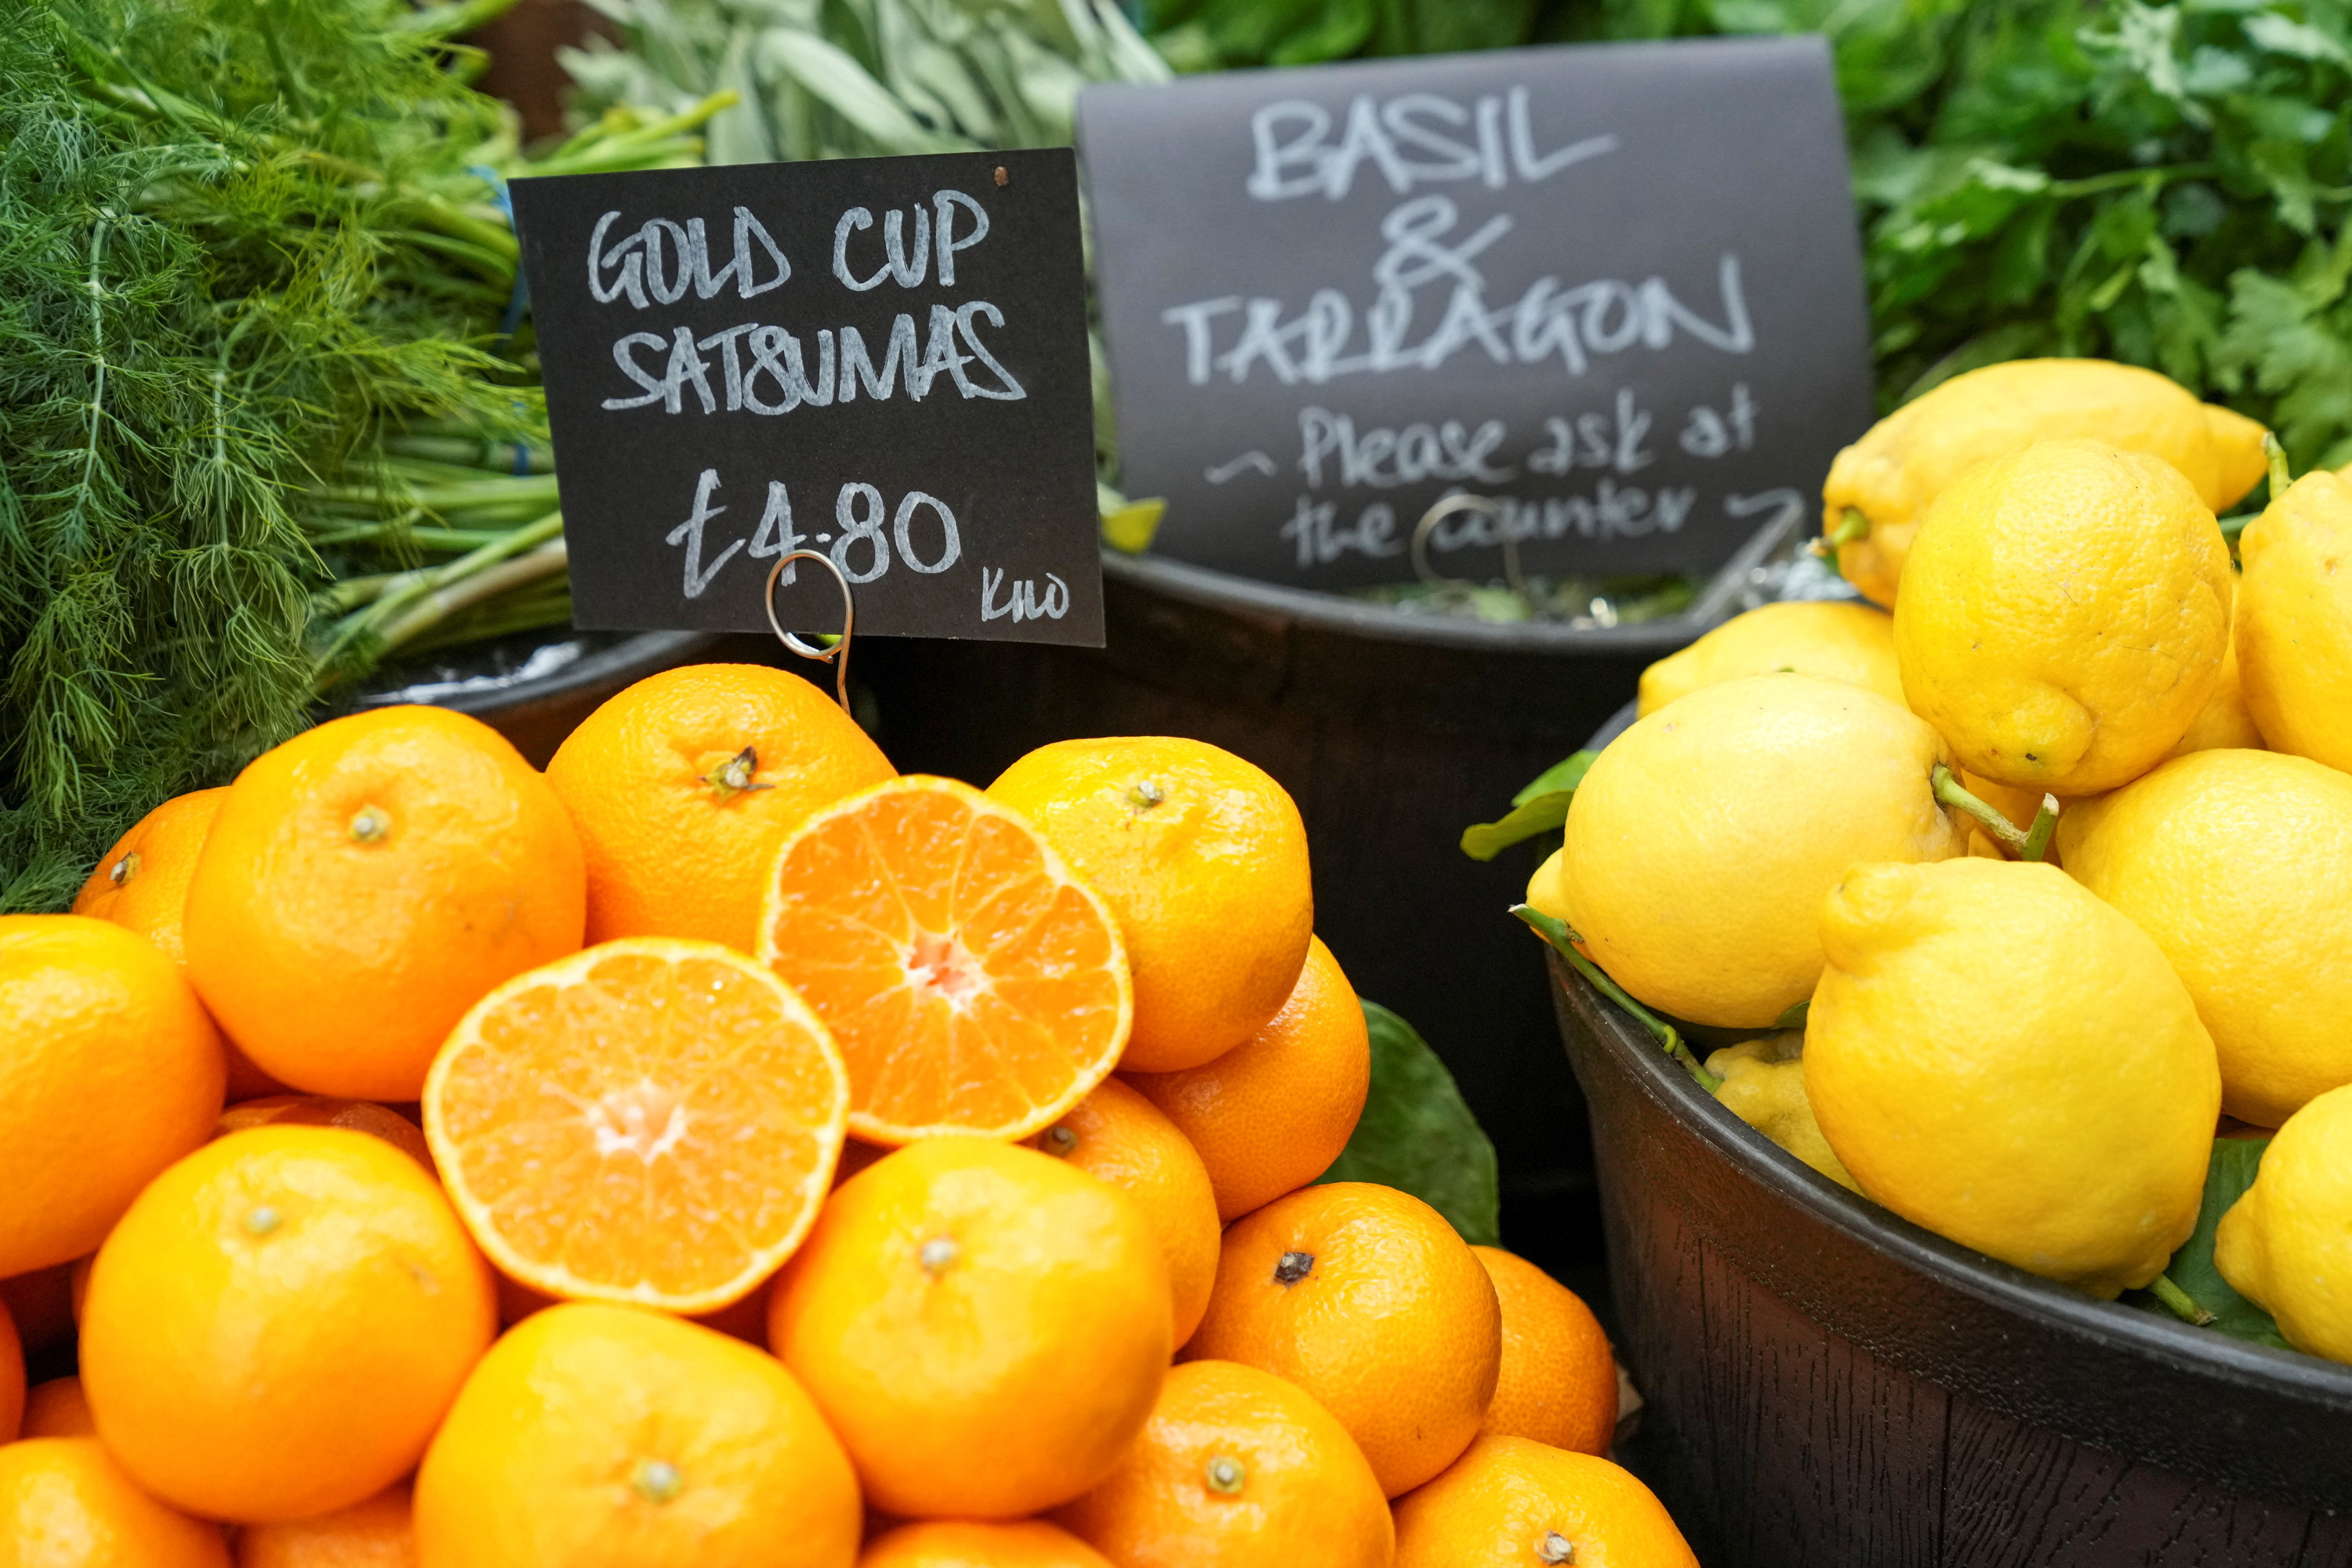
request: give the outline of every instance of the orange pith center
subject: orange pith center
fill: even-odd
[[[647,1166],[673,1152],[684,1140],[691,1119],[680,1095],[669,1089],[642,1079],[634,1088],[609,1092],[582,1110],[600,1158],[628,1153]]]
[[[988,974],[978,960],[954,936],[918,930],[905,960],[908,984],[924,995],[936,997],[959,1012],[967,1011],[975,998],[991,985]]]

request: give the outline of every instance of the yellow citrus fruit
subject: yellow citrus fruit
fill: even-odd
[[[1395,1504],[1397,1547],[1394,1568],[1532,1568],[1551,1563],[1605,1568],[1697,1568],[1697,1561],[1664,1507],[1641,1481],[1608,1459],[1509,1436],[1484,1435],[1448,1470]]]
[[[760,927],[759,956],[805,998],[839,1043],[850,1074],[849,1129],[867,1141],[893,1145],[947,1132],[1023,1138],[1059,1118],[1110,1073],[1126,1042],[1134,1009],[1127,963],[1114,916],[1024,818],[967,784],[920,775],[892,780],[817,813],[777,851]]]
[[[709,942],[638,937],[606,942],[514,978],[482,999],[452,1031],[425,1086],[425,1134],[457,1213],[499,1270],[548,1295],[645,1304],[684,1313],[711,1312],[747,1295],[787,1258],[815,1219],[842,1143],[848,1102],[847,1076],[827,1030],[793,991],[741,952]]]
[[[870,1541],[858,1561],[858,1568],[1112,1568],[1108,1559],[1066,1531],[1040,1519],[1016,1521],[920,1521],[898,1526]]]
[[[224,1031],[270,1076],[307,1092],[373,1100],[415,1100],[440,1042],[479,996],[513,974],[580,947],[584,895],[580,846],[562,802],[506,740],[478,721],[441,709],[403,706],[356,714],[319,726],[261,755],[240,774],[220,807],[188,888],[184,939],[190,979]]]
[[[2345,1222],[2352,1208],[2352,1085],[2321,1093],[2287,1120],[2262,1155],[2255,1182],[2219,1222],[2214,1248],[2215,1265],[2231,1286],[2272,1314],[2287,1341],[2308,1353],[2352,1363],[2352,1229]]]
[[[0,1446],[0,1561],[11,1568],[230,1568],[229,1553],[218,1526],[174,1510],[144,1493],[128,1479],[98,1441],[85,1437],[45,1437]]]
[[[148,941],[117,925],[83,915],[0,915],[0,1276],[14,1276],[70,1261],[93,1250],[142,1187],[171,1163],[205,1142],[221,1108],[226,1069],[221,1037],[177,968]]]
[[[97,1431],[78,1376],[53,1379],[32,1387],[26,1394],[20,1431],[24,1437],[54,1436],[95,1436]]]
[[[2235,632],[2235,603],[2240,579],[2234,573],[2231,579],[2232,606],[2231,637],[2225,647],[2216,686],[2211,696],[2169,754],[2177,757],[2199,751],[2222,749],[2263,750],[2265,743],[2245,700]]]
[[[1639,679],[1639,712],[1644,716],[1700,688],[1744,677],[1777,673],[1797,673],[1863,687],[1900,704],[1904,699],[1895,655],[1890,616],[1873,605],[1846,602],[1791,601],[1767,605],[1730,619],[1677,652],[1647,667]]]
[[[1197,741],[1167,736],[1064,741],[1037,749],[1016,762],[989,787],[990,795],[1025,814],[1117,915],[1135,981],[1134,1027],[1120,1066],[1133,1072],[1163,1072],[1198,1066],[1239,1045],[1273,1018],[1293,989],[1307,950],[1313,913],[1306,835],[1295,804],[1274,778],[1238,756]]]
[[[1894,629],[1906,692],[1913,710],[1939,730],[1967,769],[2009,784],[2066,795],[2095,793],[2127,782],[2169,752],[2212,698],[2230,633],[2231,579],[2227,546],[2190,484],[2160,459],[2083,439],[2032,445],[1970,471],[1940,496],[1912,548]]]
[[[2342,771],[2352,772],[2352,478],[2315,471],[2297,480],[2243,531],[2239,547],[2243,568],[2236,639],[2246,706],[2271,749],[2309,757]]]
[[[1849,508],[1862,514],[1869,531],[1839,548],[1839,570],[1871,599],[1893,606],[1920,522],[1941,494],[1972,469],[2036,442],[2084,437],[2160,459],[2182,473],[2208,510],[2220,511],[2252,489],[2265,472],[2262,426],[2222,407],[2201,404],[2186,389],[2152,371],[2102,361],[2039,359],[1997,363],[1956,376],[1881,420],[1834,460],[1824,490],[1824,533],[1836,533]]]
[[[1215,1194],[1201,1156],[1173,1122],[1136,1089],[1115,1079],[1106,1080],[1030,1144],[1127,1193],[1143,1211],[1160,1242],[1171,1286],[1171,1339],[1178,1346],[1190,1338],[1206,1308],[1220,1254],[1221,1226]]]
[[[1809,1167],[1852,1190],[1860,1190],[1821,1131],[1806,1093],[1802,1054],[1804,1037],[1802,1030],[1785,1030],[1716,1050],[1706,1057],[1706,1068],[1722,1081],[1715,1095],[1720,1104]]]
[[[2152,1280],[2194,1227],[2220,1103],[2220,1069],[2189,994],[2151,938],[2053,866],[1966,858],[1933,866],[1868,864],[1851,870],[1824,902],[1821,921],[1829,963],[1808,1015],[1803,1079],[1822,1131],[1865,1194],[1900,1215],[1961,1244],[2106,1300]]]
[[[254,1522],[299,1519],[342,1508],[383,1489],[413,1466],[496,1326],[490,1275],[432,1178],[409,1156],[370,1135],[331,1128],[263,1127],[223,1137],[173,1165],[141,1194],[98,1253],[82,1315],[79,1375],[107,1448],[142,1486],[177,1506],[211,1517]]]
[[[1474,1436],[1496,1391],[1503,1345],[1496,1290],[1477,1258],[1437,1212],[1410,1194],[1373,1184],[1337,1183],[1294,1192],[1234,1224],[1226,1234],[1210,1310],[1186,1352],[1192,1359],[1239,1361],[1294,1382],[1329,1410],[1360,1447],[1385,1494],[1393,1497],[1428,1479],[1452,1461]]]
[[[1370,1058],[1368,1027],[1360,1002],[1327,947],[1315,938],[1290,997],[1274,1018],[1244,1043],[1202,1066],[1170,1073],[1125,1075],[1129,1082],[1166,1113],[1199,1152],[1213,1184],[1218,1219],[1228,1222],[1318,1178],[1343,1152],[1360,1118],[1370,1088]]]
[[[1158,1241],[1136,1201],[1107,1184],[1038,1152],[972,1137],[929,1139],[887,1156],[835,1191],[809,1239],[779,1279],[771,1307],[771,1345],[807,1386],[851,1455],[872,1505],[899,1517],[1014,1518],[1061,1503],[1101,1480],[1141,1428],[1171,1353],[1170,1288]]]
[[[1897,705],[1860,687],[1799,675],[1764,675],[1707,687],[1636,722],[1593,762],[1569,812],[1557,889],[1585,952],[1637,999],[1700,1025],[1763,1029],[1811,994],[1823,963],[1817,924],[1821,901],[1849,867],[1864,860],[1934,861],[1964,852],[1964,829],[1933,797],[1932,769],[1948,754],[1932,728]]]
[[[540,1312],[508,1332],[473,1371],[415,1477],[415,1523],[420,1563],[431,1568],[851,1568],[862,1523],[857,1486],[848,1460],[798,1381],[770,1355],[719,1332],[643,1309],[571,1302]]]
[[[1394,1530],[1380,1486],[1360,1448],[1338,1420],[1297,1385],[1256,1367],[1203,1359],[1170,1371],[1142,1434],[1103,1483],[1057,1512],[1057,1520],[1123,1568],[1388,1568]]]
[[[300,1521],[247,1526],[238,1532],[236,1546],[236,1568],[418,1568],[410,1487],[404,1482],[335,1512]]]
[[[2173,760],[2116,791],[2073,807],[2059,819],[2059,841],[2067,872],[2153,937],[2186,985],[2218,1050],[2226,1114],[2258,1126],[2275,1127],[2316,1095],[2352,1079],[2352,776],[2303,757],[2257,751],[2207,751]]]
[[[573,731],[548,763],[547,777],[576,821],[587,860],[588,941],[646,935],[706,939],[752,952],[770,863],[778,846],[817,809],[892,776],[896,771],[865,732],[816,687],[791,673],[763,666],[709,664],[679,668],[646,678],[608,700]]]
[[[1480,1426],[1480,1432],[1522,1437],[1584,1453],[1605,1454],[1613,1440],[1618,1416],[1618,1385],[1613,1354],[1600,1322],[1584,1301],[1534,1264],[1496,1247],[1472,1247],[1494,1286],[1499,1304],[1502,1348],[1496,1390]]]

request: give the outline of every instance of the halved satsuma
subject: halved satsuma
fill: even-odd
[[[1023,816],[959,781],[915,775],[887,782],[820,813],[782,847],[772,870],[760,932],[760,958],[801,993],[840,1045],[853,1084],[849,1127],[862,1140],[895,1145],[945,1132],[1021,1138],[1050,1125],[1108,1075],[1129,1037],[1134,992],[1115,919]]]
[[[743,955],[715,943],[663,937],[614,940],[525,973],[492,991],[458,1024],[435,1061],[422,1100],[426,1133],[442,1177],[468,1230],[501,1271],[549,1295],[651,1306],[680,1313],[711,1312],[749,1294],[798,1247],[822,1205],[844,1141],[849,1079],[827,1028],[787,986]]]

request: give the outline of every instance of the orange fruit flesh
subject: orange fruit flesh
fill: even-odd
[[[456,1205],[479,1244],[502,1271],[548,1295],[645,1304],[683,1313],[715,1311],[751,1292],[800,1243],[825,1194],[843,1141],[848,1082],[824,1026],[773,976],[732,950],[705,942],[636,937],[604,944],[522,975],[494,991],[460,1023],[435,1063],[423,1100],[428,1140]]]
[[[1115,1066],[1132,1023],[1132,993],[1118,928],[1106,909],[1021,816],[956,781],[914,776],[888,782],[821,813],[779,850],[761,924],[760,957],[802,994],[839,1041],[854,1088],[849,1126],[862,1139],[890,1145],[951,1131],[1015,1139],[1038,1131],[1086,1096]]]

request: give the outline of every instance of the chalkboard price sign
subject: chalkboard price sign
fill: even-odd
[[[1762,524],[1816,496],[1831,458],[1872,419],[1867,311],[1842,126],[1826,44],[1811,38],[1563,47],[1194,78],[1166,86],[1102,87],[1081,95],[1079,119],[1127,493],[1169,499],[1157,549],[1266,580],[1322,587],[1410,578],[1410,534],[1431,503],[1458,490],[1494,498],[1495,512],[1457,510],[1432,533],[1431,563],[1447,575],[1493,577],[1507,532],[1528,570],[1602,574],[1713,569]]]
[[[859,633],[1102,644],[1090,380],[1074,156],[1059,150],[839,161],[530,179],[512,187],[559,462],[576,625],[593,628],[764,629],[763,587],[776,558],[804,549],[824,552],[853,587]],[[794,561],[777,585],[778,618],[793,631],[836,630],[841,600],[831,573]]]

